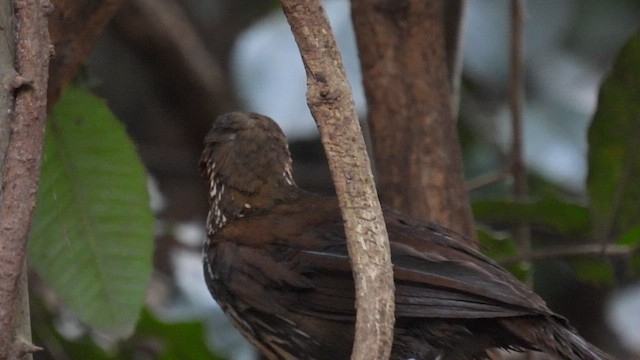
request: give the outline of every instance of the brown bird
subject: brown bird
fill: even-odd
[[[201,168],[209,183],[210,210],[207,221],[207,238],[204,249],[204,273],[209,290],[239,331],[269,359],[348,359],[351,353],[355,322],[354,287],[341,215],[337,199],[307,192],[296,186],[291,174],[292,163],[285,135],[272,119],[258,114],[234,112],[217,118],[205,140],[205,147],[201,160]],[[484,359],[491,348],[544,351],[560,359],[610,359],[610,357],[581,338],[565,319],[548,309],[543,300],[493,261],[472,248],[471,240],[438,225],[414,220],[388,209],[383,209],[390,242],[396,290],[396,320],[392,359]]]

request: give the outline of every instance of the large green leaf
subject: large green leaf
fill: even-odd
[[[123,127],[112,114],[103,101],[79,88],[70,87],[63,95],[50,116],[47,129],[40,187],[29,247],[29,259],[40,275],[65,303],[89,325],[123,335],[133,329],[143,303],[152,267],[151,260],[153,248],[153,221],[146,184],[146,173]]]
[[[590,202],[590,208],[594,224],[595,236],[604,239],[612,239],[621,235],[640,222],[640,32],[638,32],[625,45],[618,56],[610,73],[605,80],[600,90],[597,110],[589,130],[589,152],[588,157],[589,169],[587,185]]]

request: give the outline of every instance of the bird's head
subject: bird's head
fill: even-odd
[[[208,222],[210,231],[215,231],[229,221],[253,209],[267,208],[291,196],[297,189],[291,174],[292,162],[286,138],[279,126],[271,119],[265,116],[252,113],[233,112],[218,117],[214,122],[212,128],[205,138],[205,147],[200,161],[201,171],[209,183],[209,199],[211,206]]]

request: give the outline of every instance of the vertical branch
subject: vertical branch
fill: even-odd
[[[17,306],[26,289],[20,289],[20,285],[27,284],[19,279],[24,276],[27,239],[37,192],[46,115],[48,66],[51,49],[49,40],[47,15],[51,10],[51,4],[46,0],[22,0],[14,2],[16,29],[16,63],[18,75],[14,75],[9,79],[4,79],[5,86],[17,89],[14,107],[2,111],[13,111],[10,128],[10,135],[2,173],[2,188],[4,192],[0,204],[0,360],[17,359],[33,349],[25,339],[16,339],[16,328],[23,328],[24,324],[16,324]]]
[[[528,200],[528,194],[527,175],[524,163],[523,146],[523,124],[524,75],[523,54],[523,37],[524,5],[522,0],[511,0],[511,30],[510,65],[511,71],[509,89],[509,101],[512,120],[512,135],[511,172],[514,183],[514,196],[516,201],[523,202]],[[514,230],[514,235],[519,253],[525,256],[531,251],[530,236],[530,225],[525,223],[519,223]],[[526,281],[529,286],[532,286],[533,279],[530,275]],[[525,266],[530,266],[530,262],[526,261]]]
[[[394,293],[393,276],[386,230],[364,142],[343,64],[325,12],[319,0],[282,0],[283,9],[299,48],[307,74],[307,102],[318,126],[328,159],[345,225],[347,243],[355,280],[357,314],[355,340],[352,359],[388,359],[393,341],[394,309]]]
[[[460,87],[463,61],[463,50],[464,16],[466,5],[466,0],[449,0],[445,2],[444,17],[444,30],[447,65],[449,76],[449,81],[451,85],[451,105],[454,120],[458,118],[458,114],[460,98]]]

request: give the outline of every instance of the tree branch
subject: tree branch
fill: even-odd
[[[56,53],[50,64],[50,74],[48,94],[48,105],[53,107],[64,87],[75,75],[79,67],[89,54],[98,37],[102,34],[105,27],[113,17],[125,0],[52,0],[54,7],[54,11],[50,18],[50,26],[51,40],[55,47]]]
[[[523,41],[524,3],[520,0],[511,0],[511,31],[510,64],[511,71],[509,89],[509,100],[512,123],[511,173],[514,181],[514,197],[517,201],[526,202],[528,197],[527,171],[524,163],[523,146],[523,118],[524,86]],[[514,227],[514,236],[519,253],[525,256],[531,251],[531,231],[530,224],[521,222]],[[529,287],[533,287],[533,278],[530,273],[524,281]],[[524,260],[522,264],[528,268],[531,264]]]
[[[48,0],[22,0],[14,2],[16,27],[16,62],[18,74],[9,82],[13,88],[17,89],[11,124],[11,131],[3,169],[2,188],[4,192],[0,206],[0,359],[18,359],[18,353],[27,348],[23,342],[15,339],[16,317],[16,307],[22,291],[19,286],[25,262],[27,239],[39,181],[40,164],[46,115],[46,105],[48,70],[49,59],[52,51],[49,39],[47,16],[52,7]]]
[[[343,64],[325,12],[319,0],[282,0],[283,9],[299,48],[307,74],[307,102],[319,128],[336,188],[344,221],[348,247],[355,279],[357,315],[355,340],[352,359],[388,359],[392,348],[394,317],[394,293],[393,276],[386,230],[364,142]]]

